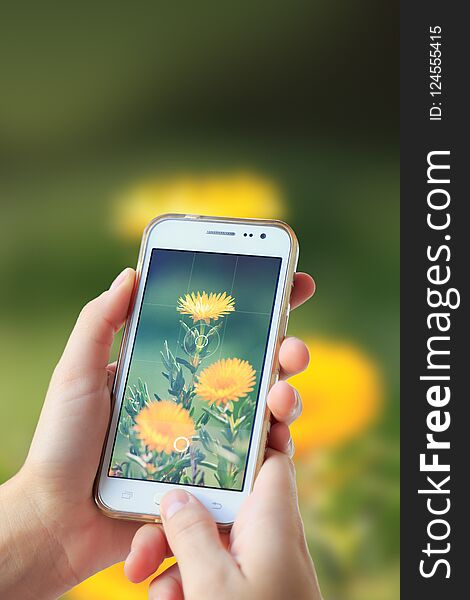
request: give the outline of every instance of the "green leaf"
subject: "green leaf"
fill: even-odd
[[[216,413],[209,408],[205,407],[202,407],[202,410],[218,421],[224,424],[225,425],[227,424],[227,420],[221,416],[222,415]]]
[[[193,365],[183,358],[177,357],[176,360],[178,363],[183,365],[190,370],[193,374],[195,373],[197,369]]]
[[[202,425],[206,425],[208,422],[210,418],[210,416],[207,412],[203,412],[199,417],[197,421],[196,422],[196,426]]]
[[[199,438],[203,446],[207,451],[212,453],[214,450],[214,443],[211,436],[210,435],[207,430],[203,427],[201,427],[199,431]]]
[[[180,323],[183,327],[188,334],[191,330],[187,324],[182,320],[180,318]]]
[[[167,464],[159,467],[157,467],[157,472],[159,476],[164,475],[170,471],[174,468],[174,466],[171,462]]]
[[[129,452],[125,455],[131,460],[131,465],[130,465],[134,472],[135,472],[135,466],[138,466],[140,473],[135,476],[142,475],[145,477],[147,476],[147,472],[143,461],[140,457],[133,454]]]
[[[180,392],[185,382],[184,379],[184,378],[181,367],[180,369],[179,367],[176,377],[175,382],[175,387],[179,388]]]
[[[222,322],[221,322],[217,325],[212,326],[210,330],[206,333],[207,337],[213,336],[214,334],[218,332],[222,325]]]
[[[212,470],[217,470],[217,465],[213,463],[206,461],[202,461],[198,463],[202,466],[208,468]]]

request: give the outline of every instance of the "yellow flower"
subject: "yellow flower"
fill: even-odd
[[[237,401],[245,396],[254,389],[255,381],[255,371],[252,367],[249,362],[235,358],[230,359],[222,359],[212,364],[201,373],[195,386],[196,393],[204,400],[210,403],[225,406],[231,401]]]
[[[383,392],[381,377],[377,365],[359,349],[352,344],[316,339],[307,342],[312,357],[311,364],[306,371],[294,377],[290,381],[300,392],[303,404],[303,412],[300,418],[290,426],[297,454],[301,455],[309,450],[334,446],[338,445],[358,435],[364,430],[377,418],[382,404]]]
[[[227,314],[235,310],[234,304],[235,300],[232,296],[226,294],[226,292],[216,294],[211,292],[209,295],[205,292],[191,293],[179,298],[177,309],[181,314],[191,315],[194,322],[201,321],[205,321],[206,325],[210,323],[210,319],[218,320],[218,318]]]
[[[191,438],[195,433],[194,423],[188,411],[178,404],[170,400],[154,401],[148,406],[142,409],[136,418],[136,424],[134,428],[138,436],[149,449],[168,454],[177,451],[181,451],[182,447],[178,445],[178,438],[185,438],[189,443]]]
[[[115,210],[117,231],[123,236],[132,239],[139,239],[147,223],[159,214],[172,213],[198,214],[250,218],[281,218],[285,216],[284,204],[281,200],[281,194],[275,182],[253,174],[243,173],[187,176],[150,180],[134,187],[122,198]]]
[[[145,581],[138,584],[133,584],[124,576],[123,563],[116,564],[94,575],[75,587],[67,593],[66,598],[72,600],[147,600],[148,596],[148,586],[155,576],[162,573],[177,561],[173,557],[166,560],[161,564],[156,573]]]

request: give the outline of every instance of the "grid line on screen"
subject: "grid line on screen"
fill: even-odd
[[[220,343],[219,354],[219,361],[221,356],[223,348],[225,337],[226,328],[229,315],[228,315],[223,324],[223,329],[222,338]],[[230,291],[230,296],[231,294],[232,296],[235,279],[237,269],[238,265],[239,258],[237,255],[233,274],[231,286]]]
[[[186,290],[186,293],[189,293],[189,291],[191,284],[196,256],[196,252],[193,252],[193,256],[190,273],[189,272],[188,282]],[[180,341],[182,328],[181,323],[178,331],[178,335],[177,339],[173,353],[176,355]],[[168,306],[172,308],[173,308],[173,305]],[[145,304],[151,305],[151,303],[147,303]]]

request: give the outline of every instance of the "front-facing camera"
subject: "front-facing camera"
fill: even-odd
[[[266,234],[264,233],[263,232],[260,236],[261,239],[265,239],[266,238]]]

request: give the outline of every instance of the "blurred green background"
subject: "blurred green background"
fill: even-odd
[[[149,181],[210,181],[225,176],[227,194],[221,193],[220,214],[240,214],[242,199],[229,192],[231,174],[246,173],[278,190],[274,205],[255,194],[248,216],[281,216],[293,226],[302,244],[299,268],[310,271],[318,281],[317,298],[291,315],[290,333],[308,338],[313,366],[297,382],[304,395],[305,413],[295,432],[301,505],[310,546],[325,597],[334,600],[391,600],[398,597],[399,436],[398,371],[399,224],[398,193],[398,6],[395,2],[294,0],[288,2],[188,3],[17,3],[3,7],[0,22],[0,267],[2,286],[0,318],[1,409],[5,424],[0,437],[0,479],[8,478],[24,461],[51,372],[82,304],[106,288],[123,266],[135,265],[140,235],[126,233],[119,215],[124,202],[128,214],[137,213],[136,191]],[[145,589],[126,587],[119,567],[73,591],[69,598],[144,598]],[[147,202],[157,214],[169,203],[157,195]],[[184,194],[176,204],[187,211]]]

